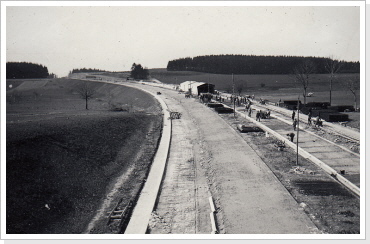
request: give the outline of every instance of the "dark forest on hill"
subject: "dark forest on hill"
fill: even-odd
[[[20,79],[41,78],[48,78],[49,76],[48,68],[42,65],[38,64],[23,62],[7,62],[6,65],[6,78],[9,79]]]
[[[167,71],[192,71],[212,73],[223,74],[232,74],[230,73],[239,74],[291,74],[294,67],[300,64],[305,60],[311,60],[315,65],[317,74],[327,73],[325,66],[326,62],[330,60],[329,58],[313,57],[285,56],[266,56],[244,55],[211,55],[209,56],[199,56],[192,58],[188,57],[169,61],[167,67]],[[352,62],[340,61],[341,65],[340,73],[360,73],[360,62]]]
[[[82,68],[80,69],[74,69],[69,73],[82,73],[97,72],[106,72],[108,71],[97,69],[86,68]]]

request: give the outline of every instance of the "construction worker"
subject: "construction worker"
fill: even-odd
[[[261,113],[261,112],[259,109],[256,114],[256,120],[259,121],[260,121]]]
[[[312,120],[310,113],[308,116],[308,125],[312,125],[312,121],[311,118]]]
[[[290,138],[290,140],[292,143],[295,135],[294,133],[290,133],[286,135]]]

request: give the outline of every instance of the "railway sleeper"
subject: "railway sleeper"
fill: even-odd
[[[109,219],[119,219],[119,221],[122,217],[122,215],[114,215],[109,217],[111,218]]]

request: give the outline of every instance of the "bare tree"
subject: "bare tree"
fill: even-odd
[[[80,97],[85,100],[85,107],[87,111],[88,109],[88,100],[90,100],[95,94],[96,93],[95,89],[86,82],[85,82],[77,89],[77,93],[81,96]]]
[[[293,69],[294,77],[297,82],[301,83],[303,90],[304,104],[306,104],[307,90],[312,73],[313,75],[316,71],[316,67],[315,64],[311,61],[310,60],[306,60],[302,63],[298,65]]]
[[[355,77],[344,82],[343,83],[344,86],[353,94],[354,98],[355,110],[357,110],[357,91],[361,90],[360,89],[360,80],[359,76],[355,76]]]
[[[330,92],[329,101],[331,105],[332,99],[332,83],[335,77],[335,74],[339,72],[343,64],[339,61],[332,58],[334,57],[330,57],[326,60],[325,67],[326,71],[330,74]]]

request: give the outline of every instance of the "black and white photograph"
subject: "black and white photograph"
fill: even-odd
[[[1,239],[21,240],[30,239],[304,239],[341,239],[360,240],[365,238],[365,61],[365,1],[63,1],[1,1]]]

